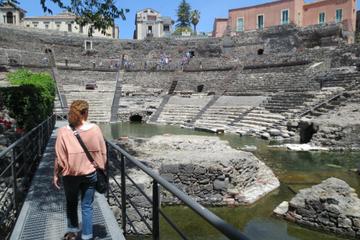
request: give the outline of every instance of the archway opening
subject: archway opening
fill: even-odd
[[[130,122],[134,123],[138,123],[142,122],[142,116],[141,116],[137,114],[135,115],[130,116]]]
[[[263,55],[264,51],[264,49],[258,49],[257,54],[259,55]]]
[[[202,84],[200,85],[198,85],[197,88],[197,92],[200,93],[203,91],[204,87],[204,85]]]
[[[13,24],[14,22],[13,13],[11,12],[7,12],[6,16],[7,20],[8,25],[9,24]]]
[[[300,142],[301,144],[308,143],[310,142],[314,134],[318,131],[318,127],[313,124],[315,123],[305,122],[300,122],[299,126],[300,130]]]

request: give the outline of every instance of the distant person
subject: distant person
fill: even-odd
[[[57,137],[55,146],[56,156],[54,167],[54,172],[53,183],[56,188],[60,190],[60,175],[62,177],[66,199],[67,231],[63,239],[68,240],[76,240],[80,231],[79,226],[77,210],[79,193],[81,196],[82,223],[81,235],[81,239],[86,240],[93,239],[93,204],[95,189],[95,185],[97,181],[96,168],[89,160],[70,126],[72,126],[76,129],[90,153],[95,161],[98,168],[104,169],[106,161],[106,147],[102,133],[99,127],[95,124],[87,122],[89,106],[87,102],[82,100],[75,100],[71,105],[68,115],[68,119],[69,125],[59,129],[57,133]]]

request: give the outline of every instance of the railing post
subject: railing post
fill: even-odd
[[[39,131],[38,134],[36,134],[38,138],[38,155],[40,158],[42,151],[42,126],[41,124],[38,130]]]
[[[124,235],[126,234],[126,189],[125,170],[126,165],[125,161],[125,157],[122,153],[121,156],[121,164],[120,168],[121,174],[121,194],[122,220],[122,227]]]
[[[153,240],[159,240],[160,238],[160,234],[159,213],[160,201],[159,188],[158,184],[156,180],[153,180],[153,197],[152,216],[153,236]]]
[[[109,201],[110,190],[109,187],[110,189],[109,180],[109,161],[111,160],[111,156],[110,152],[111,146],[107,143],[109,142],[104,142],[106,143],[107,153],[107,160],[105,165],[106,179],[108,187],[107,186],[106,196],[108,203]]]
[[[14,208],[16,211],[18,207],[17,194],[17,181],[15,165],[16,165],[16,155],[15,146],[12,150],[12,158],[11,165],[12,163],[11,170],[12,179],[13,191],[13,200]]]

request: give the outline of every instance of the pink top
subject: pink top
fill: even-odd
[[[54,170],[54,174],[59,174],[63,176],[69,175],[74,176],[86,175],[95,171],[95,168],[88,159],[78,140],[69,126],[66,126],[58,129],[56,142],[55,146],[56,156]],[[83,141],[99,168],[104,169],[106,161],[106,147],[102,133],[99,127],[95,124],[86,123],[77,129]]]

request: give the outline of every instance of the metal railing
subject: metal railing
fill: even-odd
[[[161,187],[180,200],[194,212],[209,223],[216,229],[229,239],[244,240],[249,239],[237,229],[220,218],[198,203],[186,194],[178,189],[177,187],[166,180],[149,168],[144,164],[132,156],[119,146],[109,141],[106,140],[108,152],[108,164],[113,167],[109,169],[109,178],[111,178],[111,183],[107,195],[109,200],[110,194],[113,199],[111,201],[116,203],[121,210],[121,224],[124,234],[127,234],[128,226],[129,224],[135,234],[139,233],[127,214],[127,210],[131,206],[139,216],[142,221],[154,240],[160,239],[160,215],[172,228],[179,235],[181,239],[189,239],[184,232],[179,229],[175,223],[161,210],[160,199],[160,189]],[[129,195],[128,191],[130,186],[131,185],[145,198],[152,210],[152,223],[149,224]],[[134,166],[144,174],[151,178],[152,184],[152,196],[150,196],[131,178],[127,172],[129,168]],[[120,180],[111,173],[120,170]],[[120,196],[116,193],[120,190]]]
[[[55,124],[56,119],[55,115],[53,115],[47,119],[6,148],[0,152],[0,236],[4,236],[6,238],[14,224],[17,216],[25,198],[27,190],[30,185],[30,181],[45,149]]]

